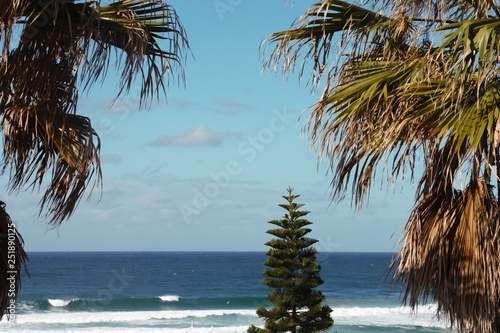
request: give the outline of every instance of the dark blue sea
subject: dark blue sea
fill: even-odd
[[[192,332],[244,332],[252,324],[259,326],[264,324],[254,313],[259,305],[271,306],[266,297],[270,289],[261,283],[266,253],[253,252],[30,252],[29,270],[32,278],[25,277],[16,302],[15,317],[0,321],[0,332],[68,332],[91,333]],[[431,304],[420,308],[415,316],[407,307],[400,306],[399,293],[387,278],[387,269],[394,255],[389,253],[320,253],[317,260],[321,267],[321,276],[325,283],[318,288],[327,298],[326,302],[333,310],[332,314],[335,324],[328,332],[349,333],[374,332],[448,332],[446,323],[438,321],[434,316],[435,306]]]

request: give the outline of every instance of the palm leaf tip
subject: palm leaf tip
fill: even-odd
[[[166,85],[165,76],[168,80],[174,72],[173,67],[178,76],[174,78],[184,84],[185,78],[183,68],[189,49],[189,45],[186,32],[175,10],[169,5],[161,1],[135,0],[137,1],[118,1],[101,7],[100,11],[101,15],[100,33],[96,35],[101,48],[105,49],[108,45],[112,45],[124,51],[127,58],[122,69],[121,91],[128,91],[131,87],[132,82],[138,73],[141,77],[142,86],[141,93],[141,106],[148,96],[149,97],[166,91]],[[101,50],[95,54],[100,56]],[[94,70],[95,74],[101,71]]]
[[[314,85],[318,84],[331,58],[334,42],[334,36],[339,35],[339,45],[348,45],[349,33],[355,36],[352,40],[356,42],[365,34],[375,31],[381,26],[393,20],[371,10],[346,2],[338,0],[327,0],[313,5],[287,30],[274,33],[267,37],[264,43],[275,44],[269,56],[264,62],[264,68],[271,68],[275,70],[280,68],[286,76],[294,70],[298,61],[301,65],[301,77],[309,60],[313,62],[312,75],[312,81]],[[264,53],[268,50],[264,49]]]

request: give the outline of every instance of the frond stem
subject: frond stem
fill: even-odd
[[[412,18],[411,20],[415,22],[418,22],[433,23],[437,21],[435,19],[423,18]],[[441,23],[448,24],[454,24],[459,22],[452,20],[443,20],[445,21],[440,21]]]

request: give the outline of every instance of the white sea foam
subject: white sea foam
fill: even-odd
[[[180,297],[181,296],[173,295],[166,295],[162,296],[158,296],[158,297],[161,301],[168,302],[175,302],[179,301]]]
[[[230,315],[240,317],[247,321],[258,320],[254,309],[213,309],[211,310],[180,310],[158,311],[94,312],[72,312],[26,313],[17,315],[16,323],[22,325],[40,324],[83,325],[98,326],[104,323],[110,324],[110,328],[115,324],[132,323],[140,325],[148,325],[175,320],[188,323],[192,321],[203,323],[209,321],[208,317],[222,317]],[[426,327],[447,327],[446,323],[436,319],[434,315],[436,307],[433,305],[419,308],[417,313],[412,313],[410,307],[334,307],[332,314],[336,325],[356,325],[389,326],[410,325]],[[69,304],[67,300],[51,300],[56,304]],[[6,321],[1,321],[0,326],[1,328]],[[194,332],[206,332],[197,330]]]
[[[174,319],[199,318],[199,320],[211,316],[237,315],[244,316],[255,316],[255,310],[233,310],[229,309],[225,310],[195,310],[185,311],[181,310],[163,311],[138,311],[116,312],[107,311],[105,312],[70,312],[36,313],[18,314],[16,320],[16,324],[29,324],[33,323],[44,324],[89,324],[112,323],[122,323],[126,322],[139,323],[143,323],[153,321],[160,321]],[[2,324],[5,322],[2,320]]]
[[[443,328],[448,327],[447,322],[438,320],[435,316],[436,305],[420,306],[414,313],[410,307],[371,307],[333,308],[332,316],[338,325],[360,325],[383,326],[389,326],[410,325],[426,327],[439,327]]]
[[[68,305],[72,300],[53,299],[48,299],[48,301],[52,306],[57,307],[64,307]]]
[[[247,333],[248,325],[242,326],[212,327],[200,327],[195,325],[194,327],[187,326],[184,328],[158,328],[142,327],[144,328],[132,327],[128,328],[126,327],[114,328],[110,327],[86,328],[73,328],[70,330],[63,332],[79,333]],[[17,328],[15,325],[11,325],[7,332],[24,333],[40,332],[35,329],[34,330]],[[50,330],[43,330],[43,333],[61,333],[62,331],[59,329]]]

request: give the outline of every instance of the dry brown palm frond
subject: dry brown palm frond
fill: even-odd
[[[4,170],[10,167],[10,177],[9,188],[13,191],[19,190],[27,184],[41,187],[47,173],[51,174],[50,184],[45,193],[41,202],[40,211],[47,209],[47,214],[50,218],[51,223],[58,224],[71,215],[82,196],[84,191],[96,176],[92,187],[100,183],[101,173],[99,158],[100,142],[88,118],[70,114],[57,114],[52,116],[48,105],[41,104],[22,108],[7,108],[4,117],[4,148],[7,161],[3,166]]]
[[[90,185],[91,190],[97,185],[102,185],[101,180],[102,176],[101,172],[99,155],[100,147],[100,141],[92,126],[89,118],[76,115],[66,114],[60,117],[56,120],[56,124],[61,124],[54,136],[54,142],[60,158],[56,162],[50,165],[52,170],[51,183],[41,200],[40,209],[41,214],[44,207],[48,206],[46,216],[50,218],[50,223],[57,224],[66,219],[73,213],[84,193]],[[37,180],[41,186],[42,176]]]
[[[449,1],[441,0],[399,0],[395,1],[387,0],[376,0],[375,3],[380,6],[386,8],[391,8],[392,13],[399,12],[404,12],[412,18],[424,18],[443,23],[461,20],[484,18],[493,15],[498,16],[498,11],[499,7],[495,0],[453,0]]]
[[[75,61],[68,64],[70,70],[78,70],[84,90],[106,76],[112,55],[117,58],[115,65],[121,73],[120,93],[129,91],[137,76],[142,84],[141,95],[141,103],[159,93],[165,93],[169,77],[177,73],[179,81],[184,82],[184,75],[181,64],[185,59],[184,51],[189,48],[185,31],[175,11],[172,7],[158,0],[147,1],[143,0],[134,0],[118,1],[102,6],[97,6],[95,2],[75,3],[66,3],[62,6],[57,6],[57,1],[53,0],[49,6],[35,6],[32,13],[27,16],[27,27],[22,38],[25,43],[30,43],[44,35],[47,40],[54,41],[68,40],[66,52],[76,57]],[[53,21],[40,27],[36,20],[47,16],[47,12],[52,13]],[[162,40],[167,47],[163,49]]]
[[[141,105],[147,99],[157,95],[161,92],[165,94],[169,77],[175,73],[178,73],[177,80],[184,82],[184,74],[180,65],[185,59],[185,50],[189,48],[185,31],[175,11],[171,6],[160,1],[126,0],[113,3],[103,6],[98,9],[99,22],[88,22],[97,27],[97,32],[91,37],[95,42],[95,46],[89,56],[90,62],[88,62],[84,72],[88,71],[89,82],[98,77],[107,66],[105,60],[109,55],[111,46],[123,51],[121,55],[117,53],[120,60],[121,77],[120,92],[130,90],[132,84],[136,77],[139,77],[141,84]],[[163,41],[169,46],[164,50],[159,44]]]
[[[455,184],[457,177],[464,165],[470,163],[470,156],[467,155],[467,150],[464,144],[460,150],[456,151],[453,147],[454,143],[453,140],[448,140],[442,148],[434,140],[434,143],[426,143],[424,151],[424,160],[425,166],[417,188],[415,197],[422,199],[432,193],[444,192],[447,197],[452,197],[453,193],[446,193],[451,190],[454,193],[453,186],[457,185]]]
[[[40,212],[46,209],[51,223],[58,224],[70,215],[76,207],[86,187],[92,180],[92,176],[97,176],[96,182],[100,183],[101,174],[98,155],[99,149],[99,140],[88,118],[75,115],[78,98],[76,89],[77,79],[74,71],[81,58],[81,54],[66,52],[70,48],[71,40],[63,36],[52,42],[50,36],[41,30],[9,54],[9,75],[3,78],[11,84],[3,84],[1,111],[4,135],[4,157],[3,170],[10,168],[9,187],[11,191],[17,191],[27,184],[34,186],[41,186],[47,172],[52,174],[51,184],[47,189],[41,202]]]
[[[49,0],[36,2],[28,1],[13,1],[9,6],[10,12],[2,17],[0,37],[4,42],[11,32],[12,24],[20,21],[23,25],[19,45],[9,48],[0,62],[0,72],[5,74],[0,77],[0,115],[4,132],[4,160],[2,164],[3,171],[10,170],[9,190],[16,191],[27,185],[34,187],[48,186],[41,201],[40,213],[45,212],[51,224],[57,224],[71,215],[86,189],[100,184],[101,174],[99,159],[99,139],[88,118],[76,115],[79,83],[85,89],[106,76],[113,53],[117,58],[117,64],[122,76],[120,93],[129,90],[136,77],[141,80],[141,105],[154,95],[165,91],[169,76],[177,73],[183,81],[182,63],[184,59],[184,48],[189,48],[184,30],[174,9],[163,2],[155,0],[122,0],[102,6],[94,1],[75,3],[71,1]],[[47,175],[52,177],[47,184]]]
[[[464,0],[463,2],[464,4],[462,8],[466,8],[466,9],[474,14],[475,18],[485,18],[490,17],[491,14],[496,14],[498,17],[499,11],[498,12],[499,6],[495,0]]]
[[[493,321],[499,316],[500,292],[500,207],[490,185],[482,180],[474,180],[462,191],[438,191],[430,193],[417,204],[406,225],[403,245],[394,266],[396,269],[394,275],[395,280],[402,284],[404,302],[414,308],[430,300],[438,302],[437,314],[449,318],[451,325],[455,324],[460,332],[473,332],[492,333]]]
[[[13,28],[18,22],[23,15],[23,13],[30,4],[30,1],[22,0],[0,0],[0,6],[1,10],[0,17],[0,44],[2,49],[1,54],[3,58],[6,56],[9,50],[13,35]]]
[[[16,310],[15,299],[21,286],[21,271],[24,270],[30,276],[26,268],[26,263],[29,259],[23,247],[23,240],[20,234],[18,233],[15,225],[6,211],[4,203],[0,201],[0,290],[0,320],[5,313],[9,317],[16,314]],[[11,301],[15,301],[13,311],[9,311],[8,307],[12,305]]]
[[[398,0],[394,1],[386,0],[376,1],[377,2],[383,2],[383,6],[390,7],[393,12],[400,12],[406,14],[410,19],[417,18],[425,18],[432,22],[433,21],[444,21],[448,19],[448,12],[450,4],[450,1],[442,0]]]

